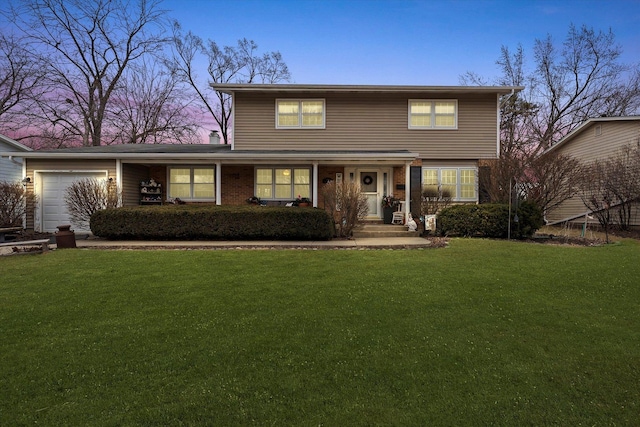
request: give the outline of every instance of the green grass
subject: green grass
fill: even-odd
[[[5,425],[364,425],[637,425],[640,408],[640,243],[629,240],[603,247],[585,248],[460,239],[445,249],[394,251],[230,251],[128,251],[60,250],[48,254],[0,257],[0,424]]]

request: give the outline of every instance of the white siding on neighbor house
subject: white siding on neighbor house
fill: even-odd
[[[251,93],[237,92],[234,101],[234,150],[406,150],[417,153],[421,158],[440,159],[475,159],[496,157],[497,125],[497,99],[495,94],[463,94],[387,93],[383,94],[369,93],[329,93],[323,94],[287,93],[286,95],[273,93]],[[325,127],[321,129],[275,129],[275,99],[297,99],[312,98],[325,100]],[[408,99],[438,99],[458,101],[457,129],[409,129]]]
[[[636,148],[640,147],[640,120],[617,120],[613,119],[609,121],[593,121],[571,139],[558,147],[556,152],[574,157],[584,163],[588,163],[598,159],[603,160],[616,155],[623,147],[628,146]],[[575,196],[546,213],[546,220],[553,223],[576,217],[578,222],[582,222],[587,209],[579,196]],[[635,207],[633,225],[640,225],[640,209]],[[598,126],[600,131],[595,131]]]
[[[11,182],[18,181],[24,178],[23,173],[23,166],[22,164],[23,160],[19,156],[21,151],[10,145],[0,140],[0,152],[16,152],[16,158],[12,159],[3,157],[0,157],[0,181],[4,181]]]

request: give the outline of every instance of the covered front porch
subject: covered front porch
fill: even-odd
[[[231,152],[232,156],[213,160],[174,159],[170,161],[121,159],[119,170],[123,205],[135,205],[140,203],[139,185],[152,179],[160,186],[162,203],[171,203],[177,198],[186,203],[214,203],[220,205],[234,205],[247,203],[248,198],[256,197],[267,205],[284,205],[298,198],[308,198],[313,207],[324,208],[321,187],[328,182],[354,182],[360,185],[369,203],[369,220],[383,219],[382,201],[383,197],[392,195],[403,202],[405,212],[410,212],[410,187],[416,183],[411,180],[410,167],[415,160],[415,154],[404,152],[354,152],[328,153],[273,152],[263,153]]]

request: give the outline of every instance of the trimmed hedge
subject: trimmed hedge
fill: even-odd
[[[508,204],[461,204],[446,208],[437,216],[437,233],[441,235],[452,236],[503,238],[508,237],[509,209]],[[516,211],[512,211],[511,232],[511,238],[518,239],[531,237],[543,224],[543,217],[541,211],[534,203],[524,201],[520,203],[517,211],[518,219],[517,224],[514,220]]]
[[[145,206],[108,209],[96,212],[91,216],[90,227],[93,234],[97,236],[115,240],[296,240],[330,240],[333,236],[333,222],[329,215],[322,209],[277,207],[197,205],[166,205],[164,206]]]

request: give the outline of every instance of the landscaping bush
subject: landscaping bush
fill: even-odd
[[[353,235],[353,230],[367,215],[369,210],[368,201],[360,186],[356,183],[331,181],[323,185],[319,191],[323,198],[325,209],[335,222],[335,235],[342,237],[349,237]]]
[[[116,240],[128,239],[151,240],[330,240],[333,236],[333,221],[324,210],[309,208],[272,207],[250,206],[172,205],[165,206],[145,206],[108,209],[95,212],[91,217],[90,225],[93,235]]]
[[[28,192],[25,186],[19,181],[14,182],[0,181],[0,227],[13,227],[22,225],[22,219],[29,207],[33,207],[36,199],[32,192]]]
[[[76,226],[85,229],[89,225],[91,216],[94,212],[109,208],[114,208],[118,206],[118,197],[116,183],[92,178],[86,178],[74,182],[65,190],[65,202],[71,223]]]
[[[509,217],[509,206],[505,204],[466,204],[462,205],[455,205],[445,209],[437,216],[437,233],[441,235],[452,236],[502,238],[508,237]],[[512,211],[511,228],[511,237],[516,239],[529,238],[543,225],[543,219],[541,211],[534,203],[524,201],[519,204],[517,211]],[[518,222],[514,222],[516,212],[518,217]]]

